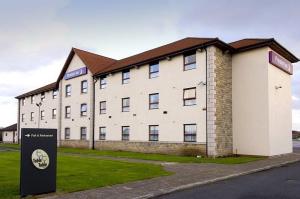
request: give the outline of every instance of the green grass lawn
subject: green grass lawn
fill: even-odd
[[[212,158],[208,158],[204,157],[200,158],[187,156],[165,155],[159,154],[150,154],[133,152],[121,151],[109,151],[84,149],[74,148],[59,148],[58,151],[59,152],[65,153],[84,154],[102,156],[118,157],[136,159],[148,160],[159,161],[171,162],[186,163],[206,163],[229,164],[239,164],[260,160],[265,158],[266,157],[248,156],[236,156],[228,157]],[[18,148],[19,146],[14,144],[13,148]],[[7,145],[0,144],[0,148],[2,145],[5,146],[10,146],[10,144]]]
[[[67,155],[58,154],[57,173],[57,192],[60,193],[72,192],[82,190],[111,185],[150,178],[161,176],[170,175],[171,173],[166,171],[159,165],[140,163],[132,163],[120,161],[105,160],[88,157],[75,157]],[[18,198],[19,190],[19,167],[20,157],[19,152],[0,152],[0,199],[13,199]]]

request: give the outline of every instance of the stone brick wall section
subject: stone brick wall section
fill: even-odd
[[[215,47],[209,47],[207,50],[208,55],[207,82],[207,96],[208,99],[207,104],[207,123],[208,127],[207,132],[207,145],[208,155],[213,157],[218,156],[224,156],[232,154],[232,111],[232,72],[231,55],[223,52],[219,49]]]

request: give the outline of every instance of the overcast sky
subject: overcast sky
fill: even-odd
[[[300,57],[300,27],[299,23],[300,15],[300,1],[294,0],[253,0],[249,1],[233,0],[220,0],[216,1],[208,0],[153,0],[149,1],[133,0],[109,0],[104,1],[98,0],[81,1],[77,0],[40,0],[32,1],[0,0],[0,105],[0,126],[7,126],[17,121],[17,102],[14,97],[25,92],[55,81],[71,48],[75,47],[80,48],[113,58],[118,59],[168,43],[186,37],[218,37],[225,42],[229,42],[243,38],[253,37],[274,38],[297,56]],[[300,131],[300,64],[295,64],[293,79],[293,128]]]

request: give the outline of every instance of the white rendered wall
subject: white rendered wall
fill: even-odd
[[[2,134],[2,139],[4,143],[13,143],[13,140],[16,144],[18,140],[16,139],[18,139],[17,135],[17,131],[13,132],[14,131],[5,131],[1,132]],[[14,136],[14,132],[15,134],[15,139]]]

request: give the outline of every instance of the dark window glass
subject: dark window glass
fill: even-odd
[[[44,101],[45,99],[45,93],[43,93],[45,92],[41,93],[41,101]]]
[[[56,109],[52,109],[52,119],[56,119]]]
[[[81,93],[87,93],[88,89],[88,84],[87,80],[85,80],[81,82]]]
[[[122,112],[129,112],[130,110],[130,98],[122,98]]]
[[[66,106],[65,109],[65,118],[71,118],[71,107],[70,106]]]
[[[21,121],[24,122],[25,118],[25,114],[22,114],[21,117]]]
[[[184,141],[187,142],[196,142],[196,133],[197,131],[196,124],[184,124]]]
[[[45,111],[43,109],[41,112],[41,118],[39,119],[44,120],[45,116]]]
[[[20,101],[22,102],[22,106],[24,106],[26,103],[26,99],[24,98]]]
[[[130,128],[129,126],[122,126],[122,140],[127,141],[129,140]]]
[[[58,90],[57,89],[52,91],[52,95],[53,99],[56,99],[57,98]]]
[[[105,140],[106,138],[106,127],[100,127],[99,130],[99,139],[101,140]]]
[[[188,70],[195,69],[196,67],[196,53],[195,52],[185,55],[184,56],[184,70]]]
[[[34,119],[34,112],[31,112],[31,115],[30,120],[33,121]]]
[[[79,115],[83,116],[87,116],[87,104],[81,104],[80,112],[81,114]]]
[[[155,94],[150,94],[149,97],[149,109],[158,109],[159,107],[159,94],[157,93],[153,93]]]
[[[149,141],[158,141],[159,135],[159,126],[157,125],[150,125],[149,128]]]
[[[71,95],[71,85],[66,85],[66,97],[72,96]]]
[[[31,104],[33,104],[35,100],[35,97],[33,96],[31,96]]]
[[[183,90],[183,94],[184,106],[189,106],[196,105],[196,88],[188,88]]]
[[[80,136],[81,140],[86,140],[87,135],[87,131],[86,127],[81,127],[80,130]]]
[[[149,65],[149,78],[152,79],[150,78],[155,78],[159,76],[159,62],[156,62]]]
[[[130,79],[130,70],[124,70],[122,73],[122,84],[128,84]]]
[[[106,114],[106,101],[101,101],[100,104],[100,114]]]
[[[70,139],[70,128],[65,128],[65,137],[66,141],[68,139]]]
[[[100,89],[103,89],[107,87],[107,76],[104,76],[100,77]]]

